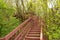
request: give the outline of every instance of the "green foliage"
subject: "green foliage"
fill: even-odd
[[[45,19],[45,22],[46,22],[46,27],[48,28],[43,30],[47,30],[45,32],[46,35],[48,35],[49,40],[60,40],[60,36],[59,35],[60,35],[60,0],[55,0],[55,2],[53,3],[54,4],[54,7],[53,8],[49,8],[47,4],[48,4],[49,0],[31,0],[29,2],[27,0],[23,0],[22,1],[20,0],[20,2],[19,2],[19,0],[17,0],[18,2],[16,3],[16,6],[17,6],[16,10],[15,9],[11,4],[11,3],[10,4],[6,3],[3,0],[0,0],[0,31],[1,33],[0,33],[0,37],[2,37],[4,36],[10,32],[21,22],[22,22],[15,18],[11,16],[14,15],[14,12],[17,11],[18,15],[22,15],[22,16],[25,16],[25,14],[24,14],[25,12],[29,12],[29,11],[32,12],[32,11],[37,14],[36,15],[38,15],[39,17],[43,17]],[[21,2],[21,4],[19,4]],[[55,5],[54,3],[56,3]],[[9,1],[10,2],[10,0]],[[28,3],[26,4],[26,3]],[[15,0],[16,1],[16,0]],[[50,2],[51,3],[51,2]],[[24,12],[24,13],[23,13]],[[1,35],[2,34],[2,35]]]
[[[2,37],[8,34],[9,33],[18,26],[19,22],[20,23],[18,19],[17,21],[17,19],[12,17],[9,21],[7,21],[3,20],[3,23],[1,27],[2,27],[0,35],[1,34],[2,34],[1,37]]]
[[[20,21],[13,17],[13,15],[14,11],[15,11],[13,7],[10,7],[13,5],[10,6],[7,4],[2,0],[0,0],[0,37],[3,37],[9,33],[21,23]]]
[[[55,2],[58,3],[59,3],[59,4],[55,6],[54,8],[49,9],[48,7],[47,12],[47,14],[50,16],[46,16],[46,24],[47,26],[46,33],[49,37],[49,40],[59,40],[60,38],[59,34],[60,36],[60,6],[58,5],[60,4],[59,1],[57,0],[55,0],[59,2]]]

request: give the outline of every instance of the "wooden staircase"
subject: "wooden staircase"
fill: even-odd
[[[40,27],[39,26],[36,26],[32,27],[32,28],[27,34],[24,39],[25,40],[40,40]]]
[[[40,21],[39,23],[39,18],[35,16],[34,16],[32,17],[31,17],[18,26],[18,27],[11,32],[9,34],[2,38],[0,38],[0,40],[44,40],[48,40],[46,36],[45,37],[43,33],[42,38],[42,39],[41,38],[41,32],[42,34],[41,29],[42,31],[41,27],[42,29],[44,25],[43,21]]]

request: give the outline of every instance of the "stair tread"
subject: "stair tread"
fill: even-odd
[[[27,38],[36,39],[40,39],[40,37],[25,37]]]
[[[40,35],[28,35],[26,36],[33,37],[40,37]]]
[[[26,34],[29,35],[41,35],[39,34]]]
[[[29,35],[41,35],[39,34],[26,34]]]
[[[36,34],[40,34],[40,32],[30,32],[28,33]]]
[[[39,31],[29,31],[32,32],[41,32]]]

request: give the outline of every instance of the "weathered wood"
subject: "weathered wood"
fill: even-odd
[[[33,39],[31,39],[31,40],[35,39],[33,40],[37,39],[35,40],[40,40],[40,37],[41,27],[44,28],[45,26],[43,25],[45,25],[44,21],[40,19],[36,16],[34,16],[30,17],[30,18],[26,20],[15,29],[3,38],[0,38],[0,40],[24,40],[22,39],[26,40],[30,40],[31,36]],[[47,37],[43,35],[43,40],[47,40]],[[30,37],[25,36],[28,35]],[[40,20],[40,21],[39,22],[39,20]],[[38,34],[38,35],[37,36],[37,34]],[[35,37],[34,38],[34,36],[35,36]],[[26,38],[25,39],[25,37],[26,37]]]

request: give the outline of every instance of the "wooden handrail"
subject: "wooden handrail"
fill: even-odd
[[[0,38],[0,40],[22,40],[29,31],[29,30],[33,28],[33,25],[35,27],[39,26],[39,22],[39,18],[35,16],[31,17],[30,18],[26,20],[16,28],[11,32],[9,34],[2,38]],[[41,26],[45,27],[44,26],[44,21],[40,21],[42,22],[40,25]],[[44,38],[45,40],[45,36],[43,34]],[[47,40],[47,39],[46,38],[46,40]]]
[[[23,40],[21,39],[25,37],[23,37],[32,26],[31,25],[31,20],[28,25],[25,26],[24,30],[22,30],[22,32],[14,39],[17,40]]]
[[[3,38],[0,38],[0,40],[9,40],[13,35],[14,37],[14,33],[15,35],[17,31],[21,29],[26,25],[27,25],[27,22],[28,24],[31,20],[31,18],[28,19],[21,24],[15,29]]]

